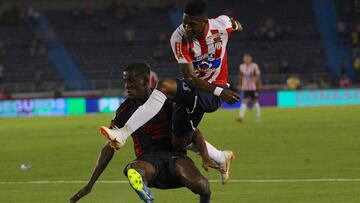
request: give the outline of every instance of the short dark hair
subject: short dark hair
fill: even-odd
[[[150,65],[145,63],[137,62],[136,63],[132,63],[127,66],[124,70],[125,71],[131,71],[135,73],[135,75],[139,75],[143,74],[149,76],[150,76]]]
[[[191,16],[202,16],[207,15],[207,1],[205,0],[189,0],[186,4],[185,6],[184,13]]]

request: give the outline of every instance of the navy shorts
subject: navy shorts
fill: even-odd
[[[173,111],[172,120],[172,128],[173,132],[176,136],[183,137],[191,137],[193,134],[195,129],[199,124],[205,112],[214,112],[221,106],[222,102],[221,98],[210,93],[206,92],[191,87],[187,84],[185,80],[180,79],[176,79],[177,83],[177,93],[175,99],[176,104]]]
[[[141,161],[145,161],[152,164],[156,168],[156,173],[153,179],[148,182],[148,186],[160,189],[171,189],[175,188],[184,187],[184,185],[181,181],[176,174],[175,169],[175,163],[178,158],[183,158],[187,159],[192,160],[184,154],[177,152],[160,151],[156,152],[150,152],[142,155],[137,158],[132,162]],[[126,166],[124,170],[125,176],[127,176],[127,169],[131,163]]]
[[[251,98],[252,100],[260,98],[259,97],[259,92],[257,91],[243,91],[243,98]]]

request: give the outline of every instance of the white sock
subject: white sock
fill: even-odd
[[[206,143],[207,148],[209,156],[210,159],[218,163],[225,163],[225,157],[222,152],[209,143],[210,142],[205,141]],[[187,149],[194,152],[200,156],[198,148],[192,143],[185,148]]]
[[[208,152],[210,159],[218,163],[225,163],[226,159],[225,161],[225,157],[222,152],[222,151],[219,150],[212,145],[208,142],[206,140],[206,144]]]
[[[145,124],[150,120],[160,111],[166,100],[167,99],[165,94],[158,90],[154,89],[152,93],[146,102],[135,111],[121,130],[125,133],[124,134],[123,140],[125,140],[135,131]]]
[[[261,110],[259,102],[257,102],[254,104],[254,108],[256,112],[256,118],[260,118],[261,116]]]
[[[239,113],[240,118],[244,118],[247,108],[247,104],[243,103],[242,103],[240,108]]]

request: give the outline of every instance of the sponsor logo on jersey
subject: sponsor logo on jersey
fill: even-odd
[[[214,41],[214,46],[217,50],[221,49],[222,45],[222,41],[216,41],[215,43]]]
[[[212,39],[220,37],[223,33],[221,32],[214,34],[207,37],[207,39]]]
[[[207,60],[211,61],[215,59],[215,54],[211,53],[208,53],[195,57],[194,61],[198,62],[201,61],[207,61]]]

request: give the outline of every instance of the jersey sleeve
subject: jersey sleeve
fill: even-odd
[[[177,60],[178,63],[191,63],[192,61],[192,60],[189,54],[189,49],[186,41],[179,33],[179,27],[173,34],[170,40],[172,50],[176,60]]]
[[[238,68],[239,69],[239,73],[240,75],[243,74],[243,65],[241,63]]]
[[[216,19],[221,26],[226,30],[229,32],[229,31],[232,32],[233,30],[231,19],[226,15],[222,15],[216,18]]]
[[[261,72],[260,73],[260,69],[258,65],[259,64],[255,64],[255,70],[256,76],[260,76]]]
[[[150,74],[151,79],[155,82],[158,81],[158,77],[156,73],[157,72],[151,71]]]

